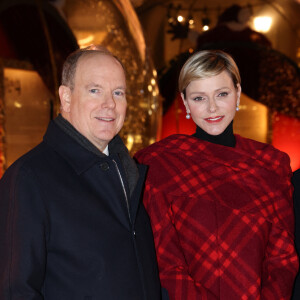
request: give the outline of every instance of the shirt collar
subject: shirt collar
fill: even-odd
[[[108,145],[106,147],[102,152],[104,154],[108,156],[109,156],[109,152]]]

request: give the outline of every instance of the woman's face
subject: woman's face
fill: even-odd
[[[219,135],[224,131],[233,119],[236,112],[236,108],[239,104],[241,91],[240,85],[235,86],[229,74],[225,70],[218,75],[207,78],[192,81],[186,88],[186,99],[184,99],[184,95],[181,94],[186,110],[190,113],[193,120],[197,125],[207,133],[211,135]]]

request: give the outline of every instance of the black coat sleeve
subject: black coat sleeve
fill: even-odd
[[[299,257],[300,251],[300,169],[299,169],[293,173],[292,181],[294,188],[294,192],[293,197],[294,201],[295,221],[295,244],[298,255]],[[295,300],[299,300],[300,298],[300,276],[299,271],[295,280],[293,295],[292,299]]]
[[[7,170],[0,182],[0,299],[4,300],[9,299],[15,299],[38,300],[43,299],[42,293],[46,263],[47,220],[47,214],[37,176],[29,169],[26,169],[21,163],[17,163]]]

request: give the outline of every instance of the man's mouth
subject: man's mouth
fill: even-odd
[[[114,118],[104,117],[96,117],[97,120],[109,122],[114,121]]]

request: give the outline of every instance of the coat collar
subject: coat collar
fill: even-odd
[[[137,213],[139,205],[141,205],[140,201],[144,186],[145,179],[147,170],[148,170],[148,166],[140,164],[137,165],[138,169],[139,175],[138,181],[133,192],[131,196],[130,207],[130,213],[132,217],[132,222],[135,223]]]
[[[54,121],[51,121],[45,134],[43,140],[58,153],[73,167],[77,174],[81,174],[88,169],[94,164],[100,160],[108,158],[103,154],[98,156],[92,152],[87,150],[82,146],[73,138],[62,130]]]
[[[59,114],[53,121],[59,127],[67,134],[73,138],[76,142],[85,148],[89,151],[99,156],[103,156],[103,153],[91,142],[74,127],[69,121],[64,118],[63,118],[61,114]]]
[[[109,160],[110,158],[105,155],[98,155],[92,152],[87,150],[84,146],[80,145],[77,141],[68,134],[61,129],[54,121],[51,121],[45,134],[43,139],[45,143],[66,160],[69,164],[75,171],[79,175],[87,170],[95,164],[102,160]],[[134,223],[140,202],[140,197],[142,193],[143,185],[147,168],[147,166],[138,164],[137,171],[138,178],[136,178],[137,182],[135,184],[131,194],[130,201],[130,213],[132,218],[132,222]],[[110,147],[112,142],[112,144],[117,143],[121,140],[119,136],[116,136],[117,140],[113,139],[113,140],[109,145]],[[112,145],[115,150],[118,148]],[[114,155],[118,154],[117,153],[111,153]],[[132,160],[133,164],[135,162]]]
[[[82,135],[66,120],[60,115],[56,119],[50,122],[48,129],[44,137],[44,141],[54,148],[74,168],[77,174],[79,174],[90,168],[94,164],[100,160],[106,160],[110,158],[101,152],[87,139]],[[134,161],[130,156],[127,149],[122,140],[117,134],[108,144],[109,153],[113,155],[117,155],[120,159],[123,166],[127,181],[129,185],[130,195],[132,195],[139,177],[138,170]]]

